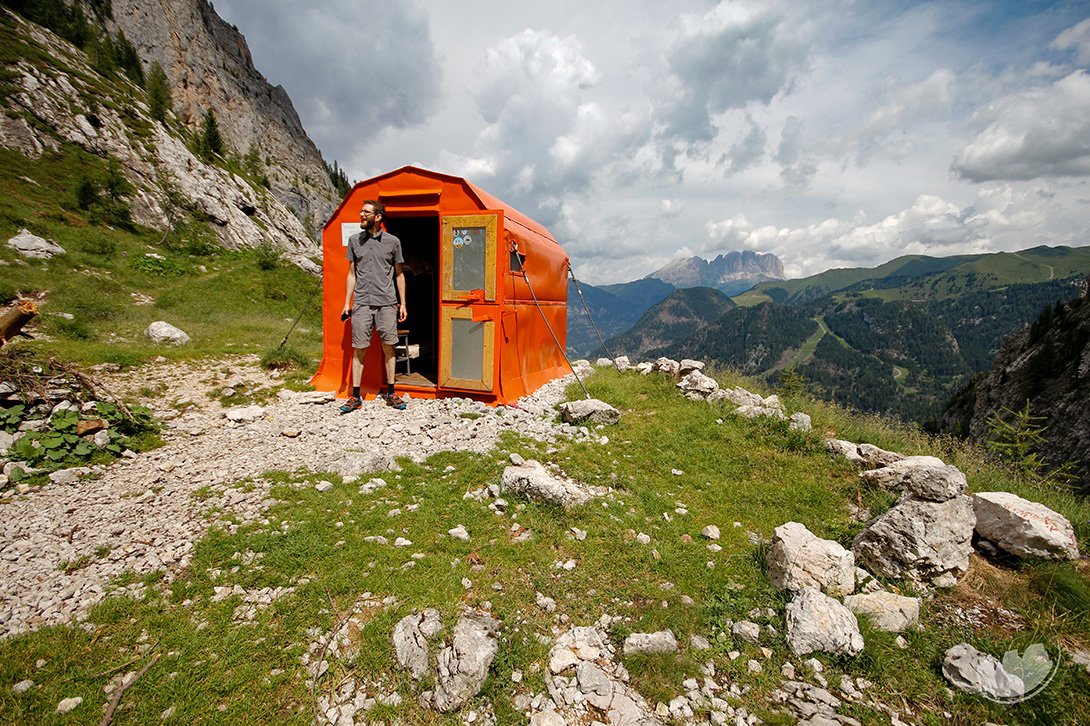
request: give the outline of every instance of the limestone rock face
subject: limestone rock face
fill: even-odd
[[[660,631],[653,633],[632,633],[624,641],[624,653],[672,653],[678,651],[678,645],[675,635],[670,631]]]
[[[871,522],[854,540],[852,549],[858,563],[879,576],[908,579],[921,584],[932,583],[944,587],[953,586],[959,574],[967,570],[972,547],[971,540],[976,521],[971,500],[966,496],[959,496],[945,502],[934,502],[903,495],[901,501],[891,509]]]
[[[1012,698],[1025,695],[1026,688],[1021,678],[1006,671],[1002,663],[992,656],[977,650],[966,642],[950,648],[946,653],[942,667],[943,675],[951,683],[960,689],[969,693],[978,693],[994,698]]]
[[[263,169],[270,179],[271,193],[191,154],[184,141],[152,118],[144,102],[131,96],[88,110],[87,99],[102,95],[102,88],[92,84],[97,75],[85,54],[46,30],[17,19],[15,28],[59,62],[51,65],[20,61],[11,66],[15,91],[0,102],[0,111],[12,111],[14,119],[0,112],[0,144],[35,159],[70,142],[98,156],[115,160],[136,192],[127,198],[135,223],[163,231],[170,227],[168,196],[207,214],[220,243],[231,250],[252,247],[264,241],[291,252],[294,260],[303,252],[319,254],[320,250],[300,219],[309,219],[316,230],[333,210],[333,190],[315,147],[306,136],[283,89],[272,89],[253,68],[243,39],[202,0],[184,0],[180,2],[121,0],[113,6],[112,31],[123,30],[146,63],[157,59],[168,73],[177,117],[195,131],[206,108],[214,109],[222,136],[236,153],[247,154],[252,139],[271,164]],[[129,115],[146,127],[147,133],[133,134]],[[29,112],[39,123],[31,127],[20,118]],[[278,198],[300,200],[298,210]],[[302,178],[306,188],[291,191]]]
[[[719,383],[712,378],[704,374],[698,369],[691,369],[676,385],[685,395],[694,394],[698,397],[703,398],[713,393],[719,389]]]
[[[844,457],[849,461],[865,468],[883,467],[905,458],[903,454],[887,451],[870,444],[857,444],[849,441],[834,439],[827,439],[826,447],[832,457]]]
[[[853,592],[855,585],[855,559],[853,554],[834,541],[819,539],[803,525],[796,522],[789,522],[775,529],[767,560],[770,580],[776,589],[798,592],[807,587],[815,587],[833,596],[842,596]]]
[[[802,655],[817,651],[855,655],[861,652],[865,646],[855,615],[838,601],[823,594],[815,588],[807,587],[786,607],[786,633],[788,644],[796,655]]]
[[[1064,516],[1041,504],[1029,501],[1008,492],[987,492],[974,495],[973,504],[977,519],[976,530],[981,537],[990,541],[1009,553],[1025,558],[1037,558],[1063,560],[1073,560],[1080,556],[1072,525]]]
[[[420,680],[429,671],[429,649],[428,640],[443,629],[437,609],[429,608],[405,617],[397,623],[393,631],[392,639],[396,657],[400,666],[409,671],[414,679]]]
[[[498,650],[498,634],[501,624],[485,611],[469,610],[461,616],[454,628],[452,644],[437,653],[436,674],[436,687],[433,698],[434,707],[441,712],[449,712],[459,708],[479,692],[487,676],[489,668]]]
[[[567,508],[582,505],[592,497],[590,491],[574,482],[553,475],[541,464],[535,460],[527,460],[523,466],[507,466],[501,477],[501,491],[509,493],[518,494],[534,501],[549,501]]]
[[[206,0],[118,0],[112,3],[113,25],[122,30],[145,62],[158,61],[168,77],[175,112],[191,130],[199,128],[204,113],[210,108],[215,112],[224,140],[240,154],[245,154],[255,141],[263,157],[268,156],[279,169],[270,175],[271,189],[282,205],[293,210],[318,230],[332,212],[334,192],[316,146],[307,135],[289,96],[282,86],[272,86],[254,66],[245,38],[238,30],[220,18]]]

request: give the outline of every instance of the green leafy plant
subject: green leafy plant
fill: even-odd
[[[7,408],[0,408],[0,429],[10,433],[15,431],[20,423],[26,418],[26,406],[23,404],[17,404]]]

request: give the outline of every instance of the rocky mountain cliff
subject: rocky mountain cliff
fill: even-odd
[[[334,191],[315,147],[307,138],[283,89],[273,89],[253,68],[243,37],[218,18],[204,0],[181,0],[171,3],[117,1],[113,3],[115,23],[138,49],[145,69],[156,59],[167,71],[176,105],[161,123],[151,117],[145,91],[120,74],[103,74],[90,56],[55,34],[0,8],[0,43],[4,48],[0,122],[0,145],[36,160],[44,154],[70,155],[75,164],[79,150],[114,161],[135,190],[127,195],[133,222],[166,232],[181,213],[208,224],[225,247],[236,249],[267,243],[289,251],[295,262],[316,272],[317,267],[304,256],[319,253],[314,233],[332,208]],[[227,148],[225,156],[241,157],[254,141],[260,153],[260,166],[269,186],[238,171],[225,159],[208,160],[194,153],[191,141],[205,109],[214,110]],[[57,189],[58,196],[71,195],[72,189]]]
[[[334,209],[334,191],[322,164],[321,154],[306,133],[285,88],[271,85],[255,68],[245,39],[238,30],[219,17],[207,0],[112,0],[111,30],[121,30],[137,50],[146,69],[154,60],[162,66],[169,82],[175,112],[189,130],[196,130],[208,109],[214,110],[226,143],[242,155],[255,143],[262,156],[271,160],[269,178],[274,196],[308,223],[313,230],[319,230]]]
[[[696,257],[676,259],[645,277],[658,279],[670,284],[676,288],[713,287],[729,295],[738,294],[761,282],[786,279],[782,263],[775,255],[758,253],[750,251],[733,251],[709,261]]]
[[[941,423],[943,430],[967,434],[971,441],[984,444],[992,435],[991,419],[996,415],[1007,421],[1013,421],[1013,412],[1024,411],[1027,405],[1036,425],[1044,425],[1043,440],[1035,449],[1048,466],[1072,465],[1075,478],[1072,483],[1084,494],[1090,493],[1090,299],[1087,294],[1090,281],[1089,275],[1082,287],[1082,294],[1068,303],[1047,308],[1033,324],[1006,339],[987,374],[962,390],[948,406]]]

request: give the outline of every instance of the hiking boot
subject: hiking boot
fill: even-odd
[[[361,408],[362,404],[361,398],[358,396],[352,396],[340,408],[340,412],[346,414]]]
[[[404,400],[395,393],[384,393],[380,395],[387,405],[395,409],[400,410],[406,409],[406,404]]]

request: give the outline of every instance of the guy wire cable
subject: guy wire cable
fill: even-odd
[[[309,297],[302,307],[296,319],[276,350],[278,352],[283,348],[292,332],[301,318],[323,281],[324,277],[324,274],[319,276],[317,284]]]
[[[600,342],[608,357],[613,360],[613,355],[606,345],[595,323],[583,296],[577,279],[574,275],[574,273],[569,264],[569,274],[572,280],[575,284],[576,289],[588,318]]]
[[[513,257],[518,260],[519,269],[523,274],[524,278],[534,300],[536,306],[557,347],[560,351],[588,400],[592,398],[569,360],[565,349],[560,344],[549,322],[542,309],[530,282],[529,277],[524,268],[521,257],[516,253]]]

